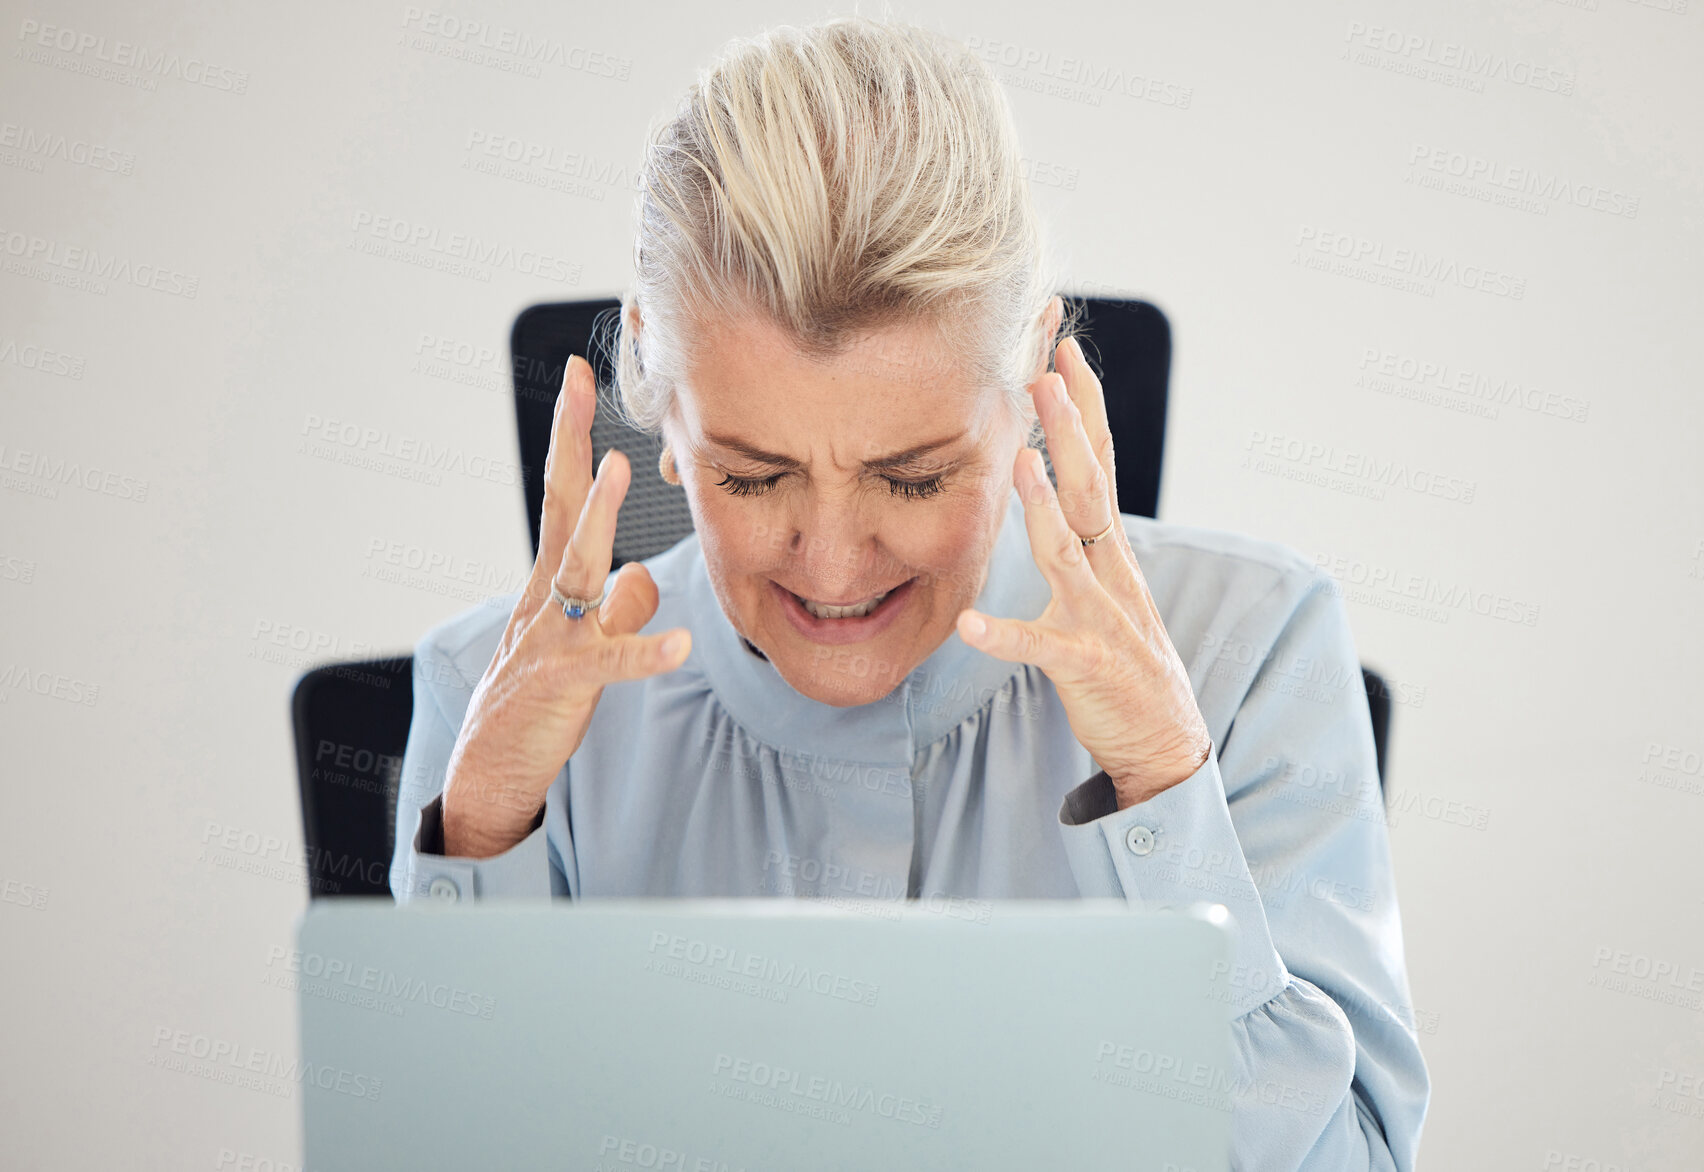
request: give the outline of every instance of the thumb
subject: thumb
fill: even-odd
[[[639,563],[631,562],[623,565],[614,576],[604,602],[599,608],[599,621],[603,630],[609,635],[628,635],[637,633],[655,614],[659,604],[659,592],[646,567]]]

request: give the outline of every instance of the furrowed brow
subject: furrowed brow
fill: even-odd
[[[768,451],[735,437],[706,432],[705,439],[709,442],[752,461],[785,470],[801,470],[805,465],[792,457]],[[910,466],[926,455],[963,439],[964,432],[910,447],[906,449],[864,461],[863,465],[866,469],[880,471]]]
[[[757,463],[764,464],[788,470],[797,470],[803,467],[800,462],[788,456],[769,452],[754,445],[746,443],[736,437],[707,432],[703,438],[709,443]]]

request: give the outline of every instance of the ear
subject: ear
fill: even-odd
[[[682,437],[677,405],[672,403],[659,424],[658,433],[662,443],[669,446],[676,455],[676,466],[678,470],[680,460],[679,453],[682,447],[677,443]]]
[[[1060,296],[1054,295],[1043,309],[1040,320],[1043,344],[1034,367],[1030,372],[1030,382],[1037,380],[1049,370],[1056,339],[1063,319],[1063,302]],[[1039,418],[1032,403],[1026,403],[1023,410],[1023,422],[1026,435],[1035,428]]]
[[[1031,374],[1031,382],[1039,378],[1050,369],[1051,359],[1063,317],[1063,300],[1058,294],[1049,300],[1041,315],[1041,325],[1043,344],[1035,367]]]
[[[668,445],[673,453],[676,472],[684,477],[683,466],[687,463],[686,454],[688,434],[678,387],[670,396],[669,404],[658,424],[658,436],[664,444]]]

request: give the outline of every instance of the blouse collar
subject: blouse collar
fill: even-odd
[[[687,593],[689,611],[695,618],[692,658],[703,671],[722,706],[754,736],[790,754],[910,767],[915,752],[945,735],[1002,692],[1024,665],[1001,661],[964,643],[955,631],[889,695],[863,706],[837,707],[808,698],[789,685],[771,663],[742,638],[722,611],[695,538]],[[1030,553],[1021,500],[1013,487],[990,559],[988,576],[973,605],[982,612],[999,617],[1034,619],[1044,610],[1051,593]]]

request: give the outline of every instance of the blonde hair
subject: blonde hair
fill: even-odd
[[[622,412],[636,429],[656,433],[669,412],[692,325],[717,313],[763,312],[808,356],[831,357],[866,331],[902,321],[933,325],[943,348],[926,362],[957,365],[981,386],[998,387],[1021,419],[1031,374],[1042,360],[1047,338],[1041,317],[1055,287],[1019,156],[1015,128],[1004,94],[986,66],[964,46],[921,28],[846,16],[804,28],[778,27],[752,39],[737,39],[689,91],[673,117],[653,127],[639,178],[636,280],[613,327],[614,368]]]

